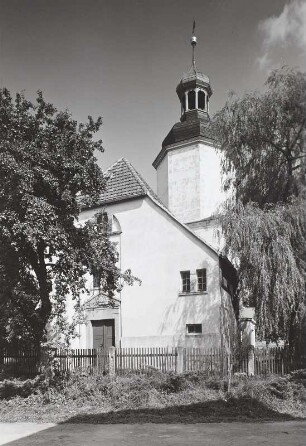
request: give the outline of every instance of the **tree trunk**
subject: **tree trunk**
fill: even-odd
[[[52,290],[52,286],[48,277],[47,268],[45,263],[44,252],[44,246],[42,242],[38,247],[37,252],[32,251],[31,259],[31,263],[37,279],[39,287],[39,292],[41,304],[38,311],[37,330],[38,338],[40,342],[44,341],[46,333],[46,326],[50,318],[52,309],[52,305],[50,299],[50,294]]]

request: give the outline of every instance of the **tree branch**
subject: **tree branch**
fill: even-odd
[[[294,140],[291,145],[290,150],[292,150],[297,142],[303,129],[305,128],[306,120],[305,118],[301,125],[299,131],[297,133],[296,138],[295,136]]]

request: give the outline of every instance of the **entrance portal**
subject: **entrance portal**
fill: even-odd
[[[93,331],[93,349],[101,349],[105,352],[103,353],[107,355],[109,347],[115,346],[115,319],[107,319],[103,320],[91,320]]]

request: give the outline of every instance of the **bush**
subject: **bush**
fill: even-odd
[[[166,379],[165,380],[162,384],[161,386],[161,390],[167,393],[175,393],[179,392],[188,388],[188,382],[185,376],[172,373],[170,373],[166,375]]]
[[[0,399],[9,399],[18,396],[25,398],[32,394],[37,387],[38,383],[37,377],[34,379],[28,379],[24,381],[16,379],[11,380],[7,379],[3,380],[0,384]]]
[[[238,404],[240,400],[251,401],[256,400],[275,410],[284,412],[290,411],[294,414],[301,413],[302,407],[306,400],[306,389],[297,377],[302,376],[301,372],[282,377],[272,377],[265,379],[255,377],[249,378],[233,377],[231,387],[228,392],[227,382],[217,378],[209,378],[203,373],[198,372],[181,375],[174,373],[163,373],[156,371],[148,375],[140,374],[128,374],[115,377],[96,375],[89,370],[80,369],[68,374],[60,374],[56,372],[56,368],[45,368],[44,373],[32,380],[4,380],[0,385],[0,398],[10,400],[10,408],[16,406],[16,410],[27,407],[31,410],[34,406],[39,414],[42,407],[50,408],[59,407],[62,411],[81,410],[84,406],[105,412],[120,409],[159,408],[190,405],[201,402],[214,400],[223,401],[235,400]]]

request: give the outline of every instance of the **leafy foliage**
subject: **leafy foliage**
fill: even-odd
[[[0,308],[12,309],[9,316],[11,323],[5,327],[16,327],[24,321],[34,332],[31,338],[35,344],[42,339],[47,322],[53,317],[64,325],[63,313],[68,292],[79,307],[80,293],[86,292],[86,275],[98,267],[102,291],[112,296],[120,284],[122,275],[116,266],[117,253],[108,236],[106,218],[100,218],[100,222],[89,222],[82,226],[76,224],[81,205],[93,205],[105,188],[105,181],[94,156],[95,150],[102,151],[102,141],[93,139],[101,124],[101,117],[95,122],[90,116],[87,123],[78,125],[67,112],[58,112],[53,105],[47,103],[39,91],[35,105],[18,93],[14,101],[7,89],[0,91],[0,241],[2,248],[0,255]],[[133,282],[132,275],[128,271],[123,278]],[[5,334],[9,337],[12,332],[9,328]]]
[[[304,302],[303,298],[305,278],[305,264],[294,249],[295,243],[304,243],[305,228],[300,227],[306,222],[302,216],[304,209],[295,203],[286,206],[279,204],[262,209],[256,204],[251,202],[244,205],[240,202],[234,203],[228,202],[222,225],[226,241],[226,252],[232,259],[239,273],[239,292],[244,305],[256,307],[257,333],[258,338],[276,341],[281,338],[288,340],[292,329],[299,326],[304,314]]]
[[[243,303],[256,307],[257,334],[259,338],[272,340],[285,339],[292,345],[301,339],[297,338],[304,315],[305,307],[305,243],[306,235],[304,202],[305,194],[305,132],[306,80],[304,74],[285,67],[273,72],[267,80],[267,90],[264,94],[250,93],[240,99],[232,95],[222,110],[215,115],[211,128],[212,133],[219,143],[223,156],[223,171],[226,176],[225,187],[233,191],[233,198],[226,203],[222,227],[226,242],[225,250],[237,268],[240,281],[239,291]]]
[[[225,188],[233,187],[237,196],[244,204],[250,201],[257,202],[261,207],[268,203],[287,202],[291,195],[299,196],[305,185],[305,134],[306,84],[305,75],[285,67],[283,69],[274,71],[269,77],[266,84],[268,88],[265,94],[248,93],[241,99],[232,94],[222,110],[215,115],[212,126],[212,132],[217,139],[224,156],[223,170],[227,176]]]

